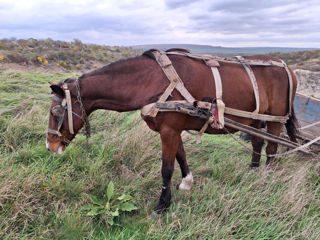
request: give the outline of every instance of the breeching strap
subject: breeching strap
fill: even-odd
[[[292,93],[293,87],[293,85],[292,76],[288,67],[286,63],[282,60],[280,61],[284,64],[284,68],[286,71],[288,76],[289,84],[289,106],[288,115],[291,116],[292,110],[291,108],[292,104],[292,97],[293,91]]]

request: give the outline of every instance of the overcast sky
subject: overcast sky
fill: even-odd
[[[239,47],[256,46],[309,47],[320,47],[320,0],[197,0],[80,0],[0,0],[0,38],[51,38],[55,40],[65,40],[70,41],[76,38],[88,43],[94,43],[110,45],[132,45],[166,43],[181,43],[202,44]]]

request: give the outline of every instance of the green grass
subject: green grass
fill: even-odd
[[[268,170],[263,166],[257,170],[248,170],[251,154],[247,152],[229,136],[204,136],[201,144],[196,146],[194,136],[182,133],[189,164],[195,179],[192,192],[180,192],[175,188],[181,181],[181,174],[177,164],[173,179],[173,193],[172,204],[169,210],[161,219],[155,220],[148,217],[158,200],[161,188],[160,169],[161,165],[160,140],[157,134],[149,130],[141,120],[138,112],[120,113],[105,111],[96,111],[90,116],[92,128],[89,151],[85,152],[85,137],[78,135],[63,155],[53,156],[45,148],[45,133],[47,125],[50,102],[50,91],[48,82],[56,82],[73,75],[69,74],[30,72],[32,73],[0,73],[0,233],[0,239],[320,239],[320,163],[298,154],[279,159],[278,163]],[[132,195],[134,204],[140,207],[138,211],[123,214],[116,220],[117,226],[110,227],[97,218],[85,216],[80,210],[83,205],[90,203],[87,193],[103,200],[109,181],[114,181],[117,193],[124,193]]]

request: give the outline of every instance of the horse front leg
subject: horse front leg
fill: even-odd
[[[170,205],[171,197],[171,179],[173,174],[175,158],[178,150],[179,145],[180,133],[168,127],[161,128],[160,134],[162,143],[162,166],[161,171],[163,183],[162,186],[162,190],[159,202],[157,206],[154,210],[151,216],[155,217],[167,210]]]
[[[181,190],[185,190],[189,191],[191,189],[193,181],[193,177],[191,172],[190,172],[188,164],[186,158],[186,154],[184,149],[182,140],[180,135],[179,141],[179,145],[178,150],[176,156],[176,158],[180,166],[182,176],[182,180],[179,186],[180,191]]]

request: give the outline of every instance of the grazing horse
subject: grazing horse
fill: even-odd
[[[87,116],[97,109],[103,109],[121,112],[137,110],[148,104],[156,102],[169,85],[168,79],[155,60],[144,54],[136,57],[120,60],[87,73],[76,79],[68,79],[57,84],[51,84],[53,96],[49,120],[49,126],[47,134],[47,147],[53,154],[62,154],[68,144],[87,121]],[[162,166],[161,171],[163,183],[160,199],[154,213],[159,214],[165,211],[170,205],[171,194],[170,185],[176,158],[180,166],[182,175],[182,181],[178,189],[190,190],[193,178],[188,166],[181,136],[182,130],[200,130],[207,120],[176,112],[159,112],[156,117],[142,116],[143,119],[152,130],[160,134],[162,145]],[[292,109],[290,117],[286,124],[287,131],[291,139],[294,139],[295,127],[294,123],[296,119],[292,108],[289,104],[289,90],[288,75],[284,68],[273,66],[252,66],[258,86],[260,98],[260,108],[259,113],[280,116],[285,116]],[[252,112],[256,106],[253,88],[245,69],[239,64],[224,62],[220,62],[219,72],[222,80],[223,100],[226,106],[245,111]],[[215,83],[210,68],[200,60],[178,55],[170,55],[169,57],[173,65],[183,82],[185,87],[196,100],[208,99],[214,99],[216,94]],[[253,149],[251,167],[259,167],[260,155],[264,140],[253,136],[251,140]],[[227,117],[237,122],[261,129],[261,121],[242,117],[231,116],[226,114]],[[272,162],[277,151],[278,144],[269,141],[266,148],[267,158],[267,165]],[[267,122],[267,132],[278,137],[284,124],[277,122]],[[261,55],[243,57],[247,59],[280,61],[278,59]],[[210,127],[205,132],[211,134],[224,134],[228,132],[224,129],[217,129]],[[175,89],[168,100],[183,100],[183,96]],[[292,71],[290,70],[293,81],[292,87],[293,91],[291,103],[295,96],[297,81]],[[229,132],[237,132],[233,129],[228,129]],[[69,127],[72,123],[72,131]]]

